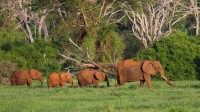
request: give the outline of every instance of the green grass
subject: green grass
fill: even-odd
[[[66,88],[62,88],[58,87],[51,89],[47,89],[46,83],[44,88],[40,88],[40,82],[34,81],[33,87],[29,89],[26,85],[14,87],[8,86],[0,86],[0,111],[3,112],[65,112],[125,112],[185,112],[200,112],[200,81],[176,81],[172,82],[177,86],[174,88],[169,86],[165,83],[160,81],[152,81],[153,85],[153,90],[149,90],[146,84],[144,89],[139,88],[139,82],[130,83],[126,83],[124,87],[113,87],[114,83],[115,82],[111,81],[112,87],[107,88],[105,83],[100,83],[101,88],[97,89],[92,87],[80,88],[71,88],[68,83]]]

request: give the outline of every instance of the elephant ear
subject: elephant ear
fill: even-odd
[[[149,61],[145,61],[142,66],[143,73],[144,72],[148,74],[156,74],[155,68],[154,68],[152,63]]]
[[[104,81],[105,79],[105,73],[97,71],[94,75],[98,81],[99,80]]]
[[[67,75],[64,73],[62,73],[59,75],[61,80],[65,82],[67,81]]]
[[[31,70],[29,70],[29,74],[32,79],[36,80],[37,78],[37,74],[39,72],[33,69]]]

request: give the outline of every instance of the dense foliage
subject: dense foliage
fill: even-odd
[[[70,60],[66,61],[59,53],[61,53],[67,56],[70,54],[75,54],[79,57],[84,58],[83,54],[68,40],[71,39],[88,54],[91,59],[96,62],[114,63],[126,59],[143,60],[147,59],[152,60],[160,60],[168,77],[173,80],[193,80],[200,79],[200,47],[199,49],[200,40],[196,31],[197,20],[194,11],[189,15],[187,17],[183,16],[182,10],[187,10],[183,6],[187,6],[188,11],[192,11],[191,4],[197,1],[191,0],[177,1],[177,7],[172,8],[172,3],[175,3],[176,1],[158,0],[116,0],[54,0],[51,1],[47,0],[32,0],[20,1],[1,0],[0,7],[1,12],[0,17],[0,63],[7,63],[12,66],[16,65],[16,68],[27,69],[32,69],[32,68],[40,70],[45,76],[54,71],[64,71],[64,68],[71,66],[76,66],[76,62]],[[151,6],[151,11],[166,7],[162,10],[171,9],[167,14],[176,16],[173,20],[172,17],[162,18],[158,12],[151,16],[150,15],[148,6]],[[165,37],[165,34],[170,34],[175,29],[179,29],[171,35]],[[155,21],[148,19],[143,19],[148,16],[149,17],[154,17]],[[143,49],[145,43],[151,46],[147,49]],[[156,41],[147,41],[148,38],[154,38]],[[151,23],[148,26],[148,22],[151,22],[158,26],[153,27]],[[0,65],[0,70],[5,70],[3,73],[7,73],[5,69]],[[172,9],[176,9],[177,12],[171,13]],[[175,21],[178,19],[177,23],[172,24],[171,22]],[[153,31],[153,29],[160,29],[157,31]],[[149,33],[150,29],[154,34]],[[193,7],[199,7],[199,3],[197,5]],[[132,11],[132,15],[128,16]],[[160,6],[165,5],[167,6],[160,7]],[[161,11],[160,13],[166,14]],[[139,20],[135,17],[137,16]]]
[[[24,38],[24,35],[19,32],[14,32],[16,31],[10,30],[2,29],[0,33],[0,53],[1,53],[0,57],[0,61],[9,61],[16,64],[18,68],[25,69],[33,69],[31,68],[37,69],[41,71],[46,74],[54,71],[60,71],[60,66],[59,62],[57,58],[57,51],[55,45],[51,44],[50,42],[46,42],[40,39],[38,39],[35,43],[31,44]]]
[[[136,57],[133,59],[138,60],[142,60],[146,59],[151,60],[160,60],[160,61],[162,65],[165,70],[166,75],[171,79],[174,80],[191,80],[200,79],[200,39],[198,38],[188,36],[185,32],[179,31],[175,31],[172,35],[165,37],[164,37],[158,42],[153,45],[147,49],[141,49],[138,53]]]

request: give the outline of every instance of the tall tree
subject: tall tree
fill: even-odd
[[[2,3],[2,7],[3,6],[1,10],[2,13],[8,13],[8,15],[12,20],[16,21],[18,25],[17,25],[15,29],[18,30],[18,29],[22,29],[26,35],[27,39],[32,43],[33,43],[35,38],[37,37],[37,33],[39,33],[39,37],[41,37],[43,31],[43,38],[46,39],[48,38],[48,31],[47,26],[45,21],[48,13],[47,14],[47,10],[44,8],[45,9],[38,11],[40,12],[33,12],[33,8],[32,6],[33,0],[6,0],[2,0],[1,5]],[[38,28],[38,32],[37,30]]]
[[[199,29],[200,25],[199,27],[200,21],[199,23],[200,16],[199,18],[200,10],[200,1],[196,0],[183,0],[183,1],[179,3],[179,5],[182,9],[182,13],[184,13],[188,15],[186,16],[190,16],[192,15],[195,19],[195,25],[193,25],[188,29],[193,28],[195,29],[195,34],[196,36],[199,35]]]
[[[141,40],[146,49],[148,46],[154,42],[159,40],[159,38],[172,32],[172,28],[174,24],[181,20],[181,19],[186,16],[181,15],[180,17],[176,18],[175,17],[177,13],[179,0],[178,1],[168,0],[161,0],[143,1],[145,0],[136,2],[138,5],[138,10],[134,9],[134,5],[132,5],[136,3],[131,3],[128,1],[122,3],[121,5],[123,8],[131,23],[132,27],[132,32],[134,36]]]

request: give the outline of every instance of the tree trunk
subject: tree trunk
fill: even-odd
[[[199,34],[199,15],[198,12],[195,16],[196,20],[196,36],[200,35]]]
[[[49,36],[47,27],[45,23],[43,23],[42,28],[44,35],[44,39],[47,40],[48,36]]]

